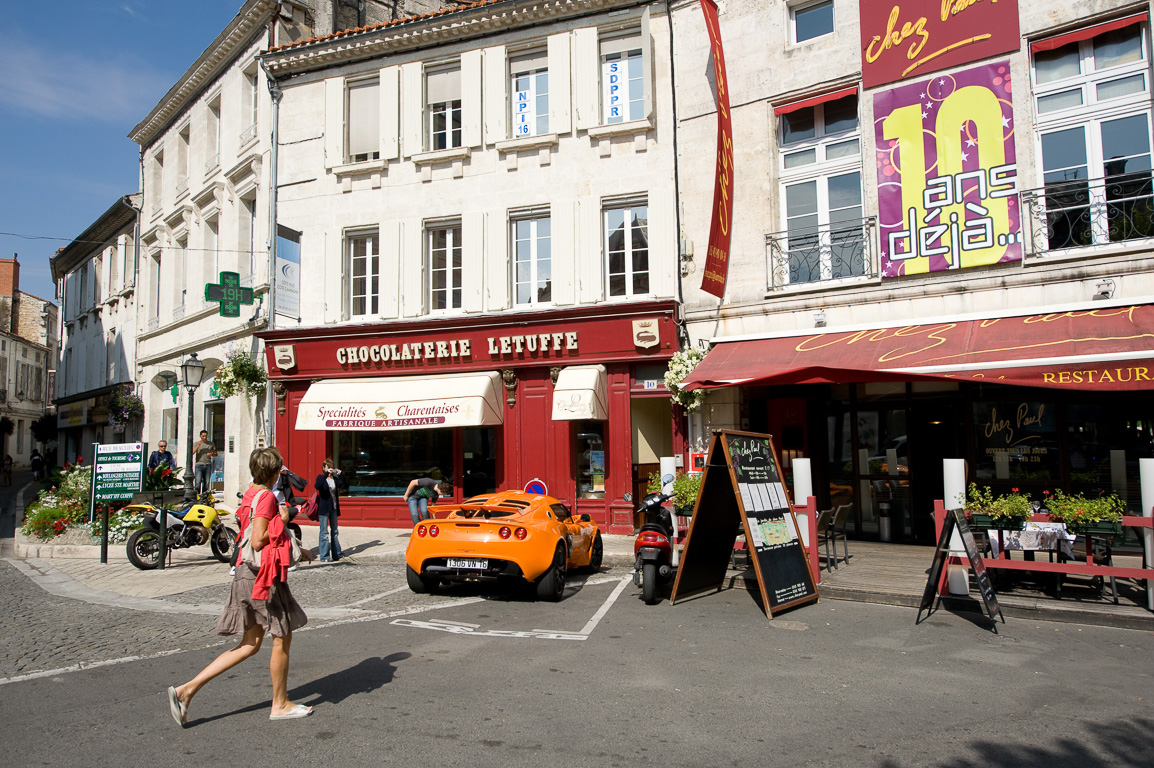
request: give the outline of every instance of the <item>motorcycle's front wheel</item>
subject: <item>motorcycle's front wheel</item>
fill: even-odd
[[[235,545],[237,537],[237,532],[226,526],[221,526],[213,535],[210,541],[210,546],[214,556],[221,562],[230,562],[233,549]]]
[[[127,556],[132,565],[141,570],[149,570],[156,569],[160,561],[162,547],[159,532],[148,528],[143,528],[133,533],[129,538],[126,545]]]
[[[656,564],[652,563],[645,563],[643,567],[642,576],[642,582],[643,600],[648,605],[653,605],[658,601],[657,592],[657,571]]]

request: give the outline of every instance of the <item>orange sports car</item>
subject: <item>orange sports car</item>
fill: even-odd
[[[567,570],[571,568],[599,569],[603,556],[603,541],[597,525],[586,513],[577,518],[556,498],[517,491],[504,491],[471,498],[458,505],[439,505],[433,508],[437,518],[423,521],[414,526],[405,556],[408,585],[413,592],[424,593],[444,582],[485,581],[526,581],[535,586],[539,598],[557,602],[563,597]]]

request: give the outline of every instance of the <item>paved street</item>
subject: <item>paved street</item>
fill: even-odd
[[[79,562],[8,558],[0,562],[0,743],[5,765],[182,766],[222,761],[255,767],[307,760],[333,765],[662,766],[1147,766],[1154,742],[1153,632],[1010,618],[995,636],[977,616],[940,610],[917,627],[910,608],[828,600],[767,619],[747,591],[724,591],[671,605],[644,606],[622,566],[572,580],[561,604],[540,603],[521,592],[465,587],[422,597],[407,590],[401,563],[376,560],[302,568],[291,577],[294,590],[311,619],[294,637],[289,691],[295,700],[317,706],[313,718],[286,723],[269,723],[268,650],[216,680],[195,698],[185,731],[172,724],[163,691],[188,679],[231,642],[212,633],[227,587],[216,564],[193,560],[155,577],[167,580],[149,597],[118,595],[79,582],[93,567]],[[189,578],[190,590],[179,589],[180,574],[218,574]]]

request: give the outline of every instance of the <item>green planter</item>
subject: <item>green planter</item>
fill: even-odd
[[[1024,530],[1026,521],[1024,520],[1005,518],[994,519],[991,515],[983,513],[973,513],[971,516],[971,526],[978,529],[992,530],[990,529],[1016,531]]]
[[[1084,535],[1107,536],[1114,536],[1122,534],[1122,526],[1121,521],[1099,521],[1095,522],[1067,524],[1067,529],[1074,533]]]

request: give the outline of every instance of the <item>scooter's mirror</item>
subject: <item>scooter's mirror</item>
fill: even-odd
[[[662,485],[666,485],[674,481],[674,477],[672,474],[667,474],[662,477]]]
[[[628,492],[626,492],[623,497],[625,501],[630,502],[632,502],[633,498],[632,494]]]

